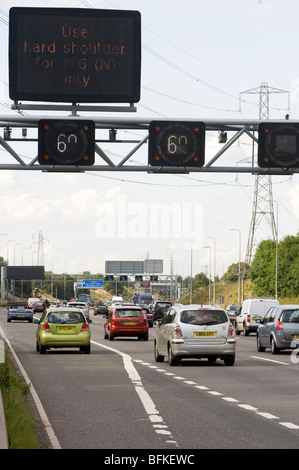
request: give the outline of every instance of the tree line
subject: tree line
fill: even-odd
[[[277,252],[277,288],[278,296],[283,297],[295,297],[299,295],[299,233],[295,236],[287,235],[281,240],[277,244],[275,240],[265,240],[260,243],[257,248],[252,262],[250,267],[243,262],[240,265],[240,270],[242,278],[251,280],[253,294],[259,296],[275,296],[276,268],[276,250]],[[55,275],[51,272],[46,272],[45,280],[41,281],[19,281],[15,283],[15,296],[21,296],[21,292],[25,298],[32,296],[33,291],[46,294],[51,295],[60,299],[64,298],[68,299],[72,297],[74,293],[73,286],[78,277],[66,274]],[[239,263],[233,263],[228,268],[225,274],[221,277],[220,281],[225,282],[238,282],[239,271]],[[193,289],[209,285],[209,280],[205,273],[198,273],[193,278]],[[128,284],[119,282],[118,290],[121,295],[128,288]],[[113,293],[115,287],[114,283],[104,283],[104,289]],[[179,275],[177,281],[183,286],[188,284],[189,278],[184,279]],[[0,267],[7,265],[6,261],[0,256]],[[84,275],[93,278],[90,272],[85,272]],[[97,274],[94,278],[101,278],[102,274]],[[83,291],[88,293],[88,289]],[[216,281],[220,279],[217,276]]]

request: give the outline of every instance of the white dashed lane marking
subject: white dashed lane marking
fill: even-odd
[[[159,368],[141,360],[133,360],[136,362],[144,366],[147,366],[161,373],[164,372],[167,376],[171,377],[176,380],[183,381],[186,385],[193,386],[197,389],[206,392],[212,396],[219,397],[223,400],[228,402],[237,404],[237,406],[247,411],[253,412],[262,417],[269,420],[280,420],[280,418],[268,412],[264,412],[255,407],[245,403],[240,403],[240,401],[233,397],[227,397],[222,395],[224,394],[215,390],[210,390],[210,388],[204,385],[200,385],[193,381],[188,380],[171,372],[168,372],[164,369]],[[293,423],[287,422],[279,422],[279,424],[289,429],[295,430],[299,430],[299,426]],[[268,359],[269,362],[275,362],[282,365],[289,365],[285,363]],[[252,356],[252,358],[261,359],[256,356]]]

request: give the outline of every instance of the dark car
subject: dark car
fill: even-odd
[[[94,315],[103,314],[103,315],[107,315],[108,313],[108,308],[107,306],[102,304],[98,304],[98,305],[94,307]]]
[[[156,301],[154,304],[152,311],[153,315],[153,321],[160,320],[172,305],[172,302],[168,301]]]
[[[45,306],[44,302],[40,301],[36,302],[33,306],[33,309],[34,313],[39,312],[44,312],[45,308]]]
[[[153,327],[153,314],[150,307],[147,305],[143,304],[139,304],[139,305],[143,310],[146,316],[148,324],[149,327]]]

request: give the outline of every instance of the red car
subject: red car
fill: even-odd
[[[104,338],[112,341],[117,336],[137,336],[139,340],[143,339],[144,341],[148,341],[148,325],[146,316],[141,307],[133,306],[126,306],[123,305],[114,307],[112,314],[109,314],[106,321],[104,325]]]

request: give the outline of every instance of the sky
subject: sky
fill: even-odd
[[[239,261],[239,241],[241,241],[241,261],[245,259],[253,207],[255,176],[248,173],[200,173],[155,175],[143,172],[96,172],[52,174],[37,171],[0,170],[0,254],[12,265],[29,265],[38,263],[38,249],[42,241],[45,269],[58,273],[80,274],[85,271],[105,273],[105,260],[126,260],[163,259],[163,274],[169,274],[172,258],[174,273],[185,276],[200,272],[213,273],[214,255],[217,275],[222,276],[230,265]],[[137,113],[121,113],[121,117],[155,120],[164,119],[257,119],[259,115],[259,87],[265,81],[271,90],[278,89],[282,93],[270,93],[269,118],[280,120],[288,113],[291,119],[299,119],[298,15],[299,3],[295,0],[211,0],[162,0],[57,0],[0,0],[0,43],[1,57],[0,82],[0,115],[15,114],[8,92],[8,13],[11,6],[59,7],[138,10],[141,14],[142,32],[141,98],[136,105]],[[299,176],[272,175],[272,186],[279,239],[299,232]],[[222,165],[237,167],[251,160],[252,142],[244,136],[225,153]],[[11,144],[27,163],[37,155],[36,143],[24,142]],[[128,144],[102,145],[114,162],[120,162],[128,151]],[[222,148],[217,133],[206,133],[206,157],[211,157]],[[258,242],[272,236],[269,224],[262,220],[255,235]],[[134,164],[147,165],[147,145],[130,158]],[[12,163],[11,156],[0,146],[0,163]],[[142,131],[128,130],[124,134],[127,139],[142,138]],[[55,112],[50,118],[67,116],[66,112]],[[106,118],[113,114],[101,112],[96,116]],[[257,90],[255,94],[243,93],[253,89]],[[40,112],[26,111],[33,116]],[[28,136],[33,135],[34,130],[28,130]]]

